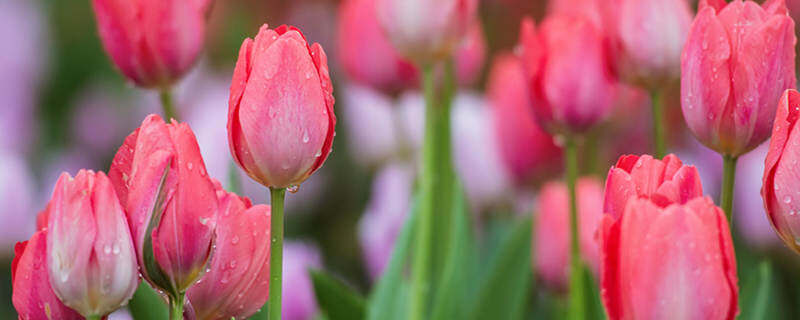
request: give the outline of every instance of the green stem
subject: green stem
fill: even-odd
[[[229,164],[228,173],[228,178],[229,190],[234,193],[240,193],[241,187],[241,181],[238,169],[238,166],[234,160],[231,160]]]
[[[581,256],[580,255],[578,230],[578,212],[576,194],[576,183],[578,172],[578,158],[576,142],[574,136],[566,136],[565,159],[566,179],[569,197],[570,219],[570,262],[569,305],[567,318],[573,320],[580,320],[585,319],[585,308],[584,281]]]
[[[284,201],[286,188],[270,188],[271,202],[271,227],[270,264],[269,301],[268,309],[270,320],[281,320],[281,301],[282,279],[282,250],[284,226]]]
[[[172,119],[179,120],[174,104],[171,93],[170,89],[163,89],[160,93],[160,99],[166,122]]]
[[[732,223],[732,217],[733,195],[735,180],[736,165],[737,163],[738,157],[723,155],[724,164],[723,173],[722,188],[720,196],[720,205],[727,217],[729,223]]]
[[[101,320],[102,318],[101,316],[97,315],[91,315],[86,317],[86,320]]]
[[[653,137],[654,141],[655,153],[656,158],[662,158],[665,156],[666,150],[663,115],[663,107],[661,101],[661,95],[658,89],[651,90],[652,118]]]
[[[185,293],[179,293],[177,297],[170,296],[169,300],[170,310],[170,320],[183,320],[184,297]]]

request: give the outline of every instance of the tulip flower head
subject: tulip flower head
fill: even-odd
[[[246,38],[241,47],[232,82],[229,102],[228,133],[230,150],[236,162],[253,179],[265,186],[283,188],[299,185],[322,165],[331,151],[336,121],[333,108],[334,103],[332,83],[329,77],[326,54],[318,43],[309,45],[299,29],[283,25],[273,30],[263,25],[255,39]]]

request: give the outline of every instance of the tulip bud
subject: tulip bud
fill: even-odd
[[[225,191],[220,188],[216,189],[220,204],[220,214],[218,218],[216,245],[215,251],[206,274],[188,290],[187,296],[193,307],[197,320],[226,319],[245,319],[251,316],[264,305],[268,298],[269,263],[270,208],[265,205],[252,205],[250,200]]]
[[[537,34],[533,22],[528,18],[522,21],[520,39],[523,60],[530,84],[533,108],[538,120],[547,131],[554,133],[580,133],[586,131],[609,114],[614,98],[615,80],[612,76],[604,35],[596,24],[586,17],[579,15],[551,15],[543,21]]]
[[[229,104],[228,131],[230,149],[234,159],[250,177],[265,186],[283,188],[299,185],[323,164],[331,150],[336,120],[333,109],[334,101],[325,52],[318,43],[309,46],[299,29],[283,25],[273,30],[263,25],[254,40],[248,38],[242,44],[232,80]]]
[[[104,173],[82,170],[74,178],[64,172],[56,184],[52,198],[48,206],[47,259],[49,275],[53,290],[63,303],[86,317],[95,316],[100,317],[105,316],[124,305],[131,298],[139,283],[137,265],[130,233],[125,214],[109,179]]]
[[[427,63],[449,57],[458,46],[476,17],[478,0],[375,0],[378,17],[381,24],[389,39],[402,55],[418,63]]]
[[[673,204],[663,208],[648,199],[640,198],[629,201],[624,213],[618,219],[608,215],[604,216],[600,230],[601,240],[601,295],[609,319],[734,319],[738,312],[738,283],[733,245],[725,213],[708,198],[698,197],[683,204]]]
[[[144,0],[92,0],[99,34],[106,52],[124,75],[138,86],[150,88],[157,87],[167,87],[183,76],[194,63],[202,48],[205,35],[206,20],[211,4],[211,0],[197,0],[193,1],[171,0],[150,1]]]
[[[561,290],[565,289],[568,283],[570,252],[570,223],[568,195],[566,185],[560,182],[550,182],[543,187],[537,200],[537,209],[535,216],[533,243],[533,261],[537,274],[549,286]],[[592,178],[581,178],[577,184],[578,224],[581,256],[593,273],[597,274],[599,259],[599,250],[595,237],[595,232],[600,224],[602,213],[603,189],[599,180]]]
[[[173,121],[168,125],[157,115],[149,115],[139,128],[129,135],[115,156],[109,171],[109,176],[126,211],[143,277],[157,287],[171,294],[177,294],[183,292],[202,275],[211,254],[217,215],[218,203],[214,187],[208,176],[194,135],[188,125]]]
[[[689,128],[704,145],[722,154],[735,157],[748,152],[768,138],[778,101],[782,92],[786,89],[795,87],[795,44],[794,23],[788,15],[784,1],[769,1],[761,6],[752,1],[737,0],[725,5],[724,1],[701,1],[698,13],[691,27],[683,53],[681,65],[681,97],[683,114]]]
[[[561,166],[561,151],[555,144],[552,136],[545,132],[540,128],[532,111],[529,91],[526,85],[525,73],[520,58],[510,54],[500,54],[494,61],[488,80],[487,95],[493,114],[494,125],[502,159],[515,181],[520,184],[531,181],[557,169]]]
[[[606,180],[603,210],[604,213],[616,218],[622,215],[630,199],[639,198],[649,199],[655,204],[663,208],[674,203],[683,204],[692,199],[703,195],[702,184],[698,171],[694,166],[683,165],[680,159],[671,153],[661,160],[655,159],[649,155],[638,156],[626,155],[620,157],[616,164],[610,169]]]
[[[49,319],[70,320],[84,319],[79,314],[62,303],[51,288],[49,275],[47,271],[47,229],[35,232],[30,240],[16,244],[14,258],[12,262],[12,302],[20,319],[31,320]]]

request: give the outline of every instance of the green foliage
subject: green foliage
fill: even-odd
[[[333,320],[355,320],[364,319],[365,313],[365,303],[363,298],[351,288],[339,280],[323,272],[310,270],[309,273],[313,283],[314,290],[319,307],[324,314],[326,319]]]

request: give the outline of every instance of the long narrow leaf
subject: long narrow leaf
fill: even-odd
[[[365,302],[363,298],[351,288],[339,280],[320,271],[310,270],[309,274],[312,280],[315,294],[319,307],[328,320],[357,320],[364,319],[365,313]]]

